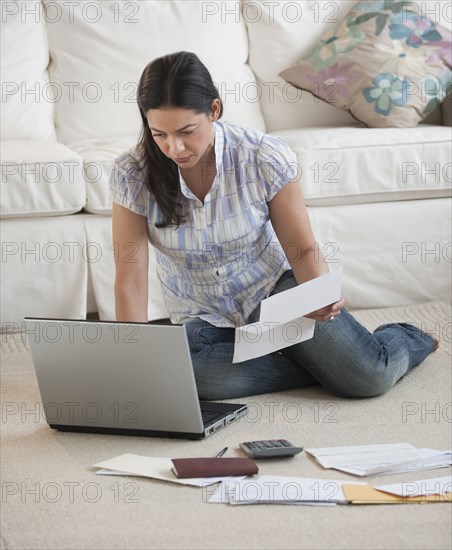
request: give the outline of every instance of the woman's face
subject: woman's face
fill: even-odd
[[[175,162],[181,169],[193,168],[201,161],[209,158],[209,154],[213,148],[215,135],[213,128],[213,121],[217,119],[216,109],[213,104],[212,115],[200,114],[193,110],[181,108],[150,109],[146,114],[148,124],[155,142],[164,154]]]

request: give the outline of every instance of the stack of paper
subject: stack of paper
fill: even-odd
[[[246,476],[236,477],[182,478],[177,478],[173,472],[171,458],[159,457],[150,457],[132,454],[126,454],[95,464],[94,466],[101,469],[96,472],[97,474],[110,475],[120,475],[146,477],[163,480],[185,485],[190,485],[200,487],[216,483],[223,480],[242,480]]]
[[[325,468],[330,468],[361,476],[389,473],[401,473],[410,471],[439,468],[448,466],[452,464],[452,452],[423,448],[419,449],[407,443],[400,443],[396,444],[387,444],[307,449],[306,452],[310,454]]]
[[[371,486],[365,483],[311,478],[299,478],[279,476],[261,476],[256,480],[224,481],[209,499],[209,503],[227,503],[233,505],[260,504],[276,504],[319,505],[334,506],[338,504],[392,504],[434,502],[452,502],[452,476],[377,486]]]
[[[236,505],[243,504],[297,504],[320,505],[334,505],[348,502],[342,490],[343,481],[322,479],[278,476],[268,476],[264,475],[255,480],[244,480],[236,482],[226,481],[221,484],[218,490],[214,492],[209,500],[210,503],[227,503]],[[367,485],[359,482],[352,482],[352,485]]]

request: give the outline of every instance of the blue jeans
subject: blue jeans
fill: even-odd
[[[383,394],[411,369],[423,361],[434,349],[434,338],[413,325],[402,323],[381,324],[372,334],[345,309],[332,321],[316,323],[313,338],[264,356],[238,363],[232,363],[234,349],[235,329],[216,327],[199,318],[192,319],[186,322],[186,328],[198,391],[201,399],[228,399],[298,388],[320,384],[338,397],[369,397]],[[281,292],[297,285],[292,271],[286,271],[279,280],[271,294]]]

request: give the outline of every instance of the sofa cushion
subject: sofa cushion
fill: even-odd
[[[66,2],[60,3],[44,0],[52,62],[49,68],[52,79],[62,92],[56,106],[58,139],[64,143],[100,137],[105,138],[137,135],[142,125],[136,101],[137,84],[144,68],[154,58],[181,50],[194,51],[210,71],[224,101],[224,118],[265,129],[258,101],[251,97],[249,87],[255,80],[247,61],[249,52],[246,26],[240,15],[240,3],[235,1],[224,2],[228,9],[236,10],[224,20],[211,14],[218,6],[215,2],[200,2],[196,0],[170,0],[162,2],[122,2],[107,0],[100,3]]]
[[[386,307],[391,304],[409,304],[440,300],[451,301],[450,269],[452,258],[450,199],[393,201],[382,204],[351,204],[332,207],[326,206],[308,207],[309,217],[316,240],[325,259],[332,268],[343,266],[342,292],[349,308]],[[444,335],[445,341],[450,341],[450,323]]]
[[[122,138],[100,139],[91,139],[70,143],[68,147],[82,157],[86,184],[86,200],[85,211],[95,214],[111,214],[112,208],[112,199],[108,183],[115,159],[131,147],[136,144],[136,139],[132,136],[127,136]]]
[[[86,190],[83,172],[83,163],[81,157],[62,144],[57,142],[22,140],[1,141],[1,182],[2,190],[0,215],[4,218],[20,217],[57,216],[74,213],[80,211],[86,203]]]
[[[47,68],[49,60],[45,21],[42,14],[42,7],[39,1],[1,2],[1,30],[0,34],[1,44],[0,50],[2,91],[1,124],[1,140],[56,140],[54,121],[54,88],[49,83]]]
[[[267,130],[271,132],[285,129],[305,127],[347,124],[355,122],[351,115],[324,102],[309,93],[294,87],[279,76],[280,72],[293,65],[318,42],[325,32],[339,22],[356,2],[355,0],[332,1],[328,0],[280,0],[276,2],[259,3],[254,0],[243,0],[243,16],[247,24],[250,41],[250,54],[249,63],[255,74],[261,95],[261,106]],[[413,5],[414,14],[423,9],[440,23],[447,27],[450,23],[450,8],[437,0],[414,0]]]
[[[354,124],[349,126],[304,128],[273,132],[288,143],[296,154],[300,169],[303,192],[307,205],[333,205],[443,197],[451,196],[452,164],[450,157],[450,128],[423,124],[409,131],[397,128],[371,129]]]
[[[325,0],[281,0],[277,2],[258,3],[253,0],[243,0],[243,15],[247,25],[250,42],[250,65],[256,75],[261,95],[261,107],[268,132],[284,129],[328,125],[348,124],[354,122],[350,115],[324,103],[307,92],[298,89],[288,83],[277,74],[297,62],[303,54],[316,43],[327,29],[332,28],[350,8],[355,0],[343,0],[336,2]]]
[[[414,127],[443,101],[452,85],[452,47],[450,31],[425,14],[408,11],[411,6],[404,2],[386,2],[381,0],[367,3],[358,1],[350,11],[333,29],[329,29],[315,45],[294,65],[279,73],[287,81],[338,108],[347,111],[357,120],[369,127]]]
[[[17,323],[20,331],[24,316],[83,319],[86,314],[86,300],[89,262],[95,259],[98,252],[95,244],[88,246],[82,215],[30,219],[10,219],[1,221],[2,251],[2,261],[0,265],[1,293],[1,312],[2,328],[7,323]]]
[[[114,294],[115,272],[115,263],[114,248],[112,244],[112,230],[111,217],[98,215],[94,216],[86,214],[84,220],[87,241],[92,249],[93,259],[96,252],[95,261],[88,262],[88,270],[89,282],[91,282],[97,311],[101,320],[115,320],[115,299]],[[153,320],[165,318],[169,318],[169,314],[166,308],[160,284],[157,278],[155,252],[153,245],[149,245],[149,258],[148,281],[150,290],[148,296],[148,320]]]

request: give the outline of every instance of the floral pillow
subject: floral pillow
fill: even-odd
[[[347,111],[357,120],[370,127],[414,127],[446,98],[452,87],[452,51],[451,32],[419,12],[419,6],[403,0],[376,0],[372,1],[361,1],[354,5],[346,17],[324,36],[311,50],[306,53],[298,64],[278,74],[288,82],[339,108]]]

